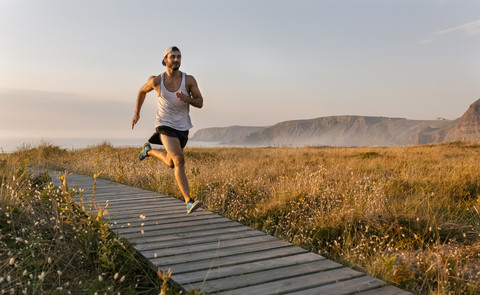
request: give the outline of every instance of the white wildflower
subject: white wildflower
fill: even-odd
[[[45,277],[45,272],[41,271],[43,272],[38,276],[38,278],[41,282]]]

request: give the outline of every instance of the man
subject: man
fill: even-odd
[[[190,191],[188,182],[185,171],[185,162],[183,150],[188,140],[188,133],[192,126],[189,114],[189,105],[202,109],[203,103],[203,98],[201,94],[196,81],[193,76],[184,74],[179,70],[181,63],[181,52],[176,46],[169,47],[165,50],[162,63],[166,68],[165,72],[157,76],[151,76],[141,88],[137,97],[136,107],[132,122],[132,130],[140,118],[140,111],[145,99],[147,93],[155,89],[158,94],[158,110],[156,116],[156,132],[143,147],[142,152],[138,155],[141,161],[147,157],[152,156],[159,159],[169,167],[174,169],[175,178],[183,196],[187,207],[187,214],[192,213],[201,206],[201,201],[193,201],[190,197]],[[163,144],[165,151],[151,148],[150,143]]]

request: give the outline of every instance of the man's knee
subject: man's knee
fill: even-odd
[[[179,167],[181,167],[185,165],[185,162],[184,155],[180,154],[172,154],[171,156],[170,154],[171,163],[170,168]]]

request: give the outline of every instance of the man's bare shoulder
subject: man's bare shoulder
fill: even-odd
[[[161,74],[156,76],[152,76],[147,80],[154,86],[158,86],[160,84],[161,78]]]
[[[194,77],[191,75],[186,74],[186,84],[189,85],[196,85],[197,83]]]

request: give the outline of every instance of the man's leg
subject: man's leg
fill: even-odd
[[[153,150],[148,151],[148,156],[153,156],[159,159],[163,162],[169,167],[174,169],[175,178],[184,198],[186,204],[190,201],[190,193],[189,186],[185,171],[185,163],[183,151],[181,147],[179,139],[174,137],[170,137],[160,133],[162,143],[165,148],[166,152],[159,150]]]

